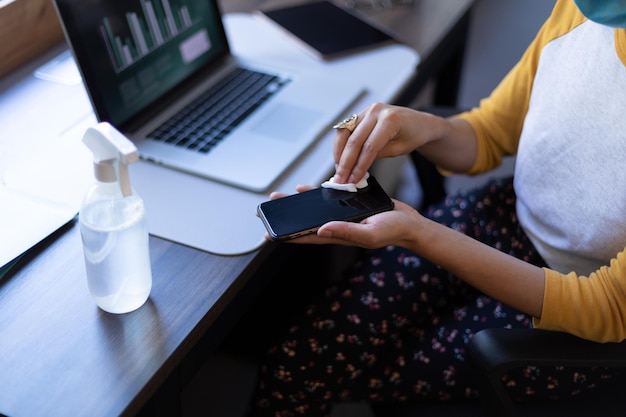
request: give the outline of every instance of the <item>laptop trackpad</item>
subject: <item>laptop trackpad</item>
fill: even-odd
[[[321,113],[308,108],[285,104],[279,104],[261,121],[252,128],[253,132],[277,139],[288,140],[292,140],[296,138],[307,139],[296,133],[301,130],[303,126],[311,126],[320,118]]]

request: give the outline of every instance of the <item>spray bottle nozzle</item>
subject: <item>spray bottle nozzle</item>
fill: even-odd
[[[139,157],[137,149],[131,141],[107,122],[102,122],[94,126],[87,129],[83,137],[83,142],[92,152],[94,156],[94,170],[97,181],[110,182],[119,181],[123,196],[133,195],[128,173],[128,164],[137,161]]]

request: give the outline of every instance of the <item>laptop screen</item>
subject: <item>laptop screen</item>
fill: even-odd
[[[69,44],[73,51],[98,119],[108,121],[118,127],[134,116],[154,105],[158,100],[215,59],[223,56],[229,52],[222,22],[216,1],[198,0],[55,0],[55,4]]]

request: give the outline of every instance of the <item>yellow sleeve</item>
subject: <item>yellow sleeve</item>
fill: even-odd
[[[588,277],[578,276],[574,273],[564,275],[549,269],[545,269],[546,278],[544,299],[542,315],[540,319],[534,319],[533,323],[536,328],[568,332],[583,338],[599,342],[620,341],[626,339],[626,248],[611,261],[610,266],[604,266]]]
[[[525,116],[527,112],[533,83],[542,49],[545,45],[556,38],[569,32],[575,27],[585,21],[572,0],[558,0],[551,15],[546,21],[520,60],[500,83],[488,98],[481,100],[480,106],[458,116],[468,121],[472,126],[478,139],[477,148],[477,158],[467,174],[478,174],[495,168],[501,164],[503,156],[514,155],[517,151],[518,144]]]

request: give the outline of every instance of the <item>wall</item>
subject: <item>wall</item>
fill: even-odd
[[[480,99],[489,95],[499,82],[518,61],[554,7],[555,1],[539,0],[479,0],[473,12],[457,102],[458,108],[468,108],[478,105]],[[514,167],[514,157],[504,158],[502,166],[492,172],[474,177],[457,176],[447,180],[447,189],[450,193],[482,183],[492,178],[507,176],[512,174]]]
[[[29,60],[41,54],[63,40],[63,33],[51,0],[22,0],[9,2],[0,1],[0,52],[0,77],[15,69]]]
[[[553,8],[555,1],[541,0],[479,0],[474,9],[472,17],[459,94],[458,103],[459,107],[470,107],[477,104],[479,100],[490,92],[521,56]]]

